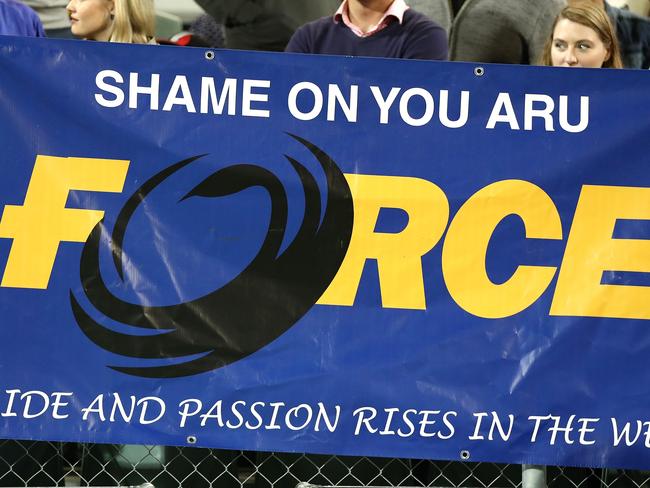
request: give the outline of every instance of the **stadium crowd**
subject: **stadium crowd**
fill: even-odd
[[[344,0],[304,1],[300,0],[196,0],[205,11],[181,32],[168,36],[157,31],[157,22],[166,20],[155,10],[153,0],[0,0],[0,34],[26,36],[69,38],[129,43],[172,44],[317,54],[334,54],[401,58],[563,66],[650,68],[650,18],[612,5],[606,0]]]

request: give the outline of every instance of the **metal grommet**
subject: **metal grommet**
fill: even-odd
[[[205,54],[205,59],[208,60],[212,60],[215,58],[215,54],[214,51],[206,51]]]
[[[188,444],[196,444],[197,440],[196,436],[189,435],[186,440]]]
[[[483,76],[485,72],[485,70],[483,67],[479,66],[474,68],[474,72],[475,76]]]
[[[462,450],[460,453],[460,458],[465,461],[469,460],[470,456],[470,452],[466,450]]]

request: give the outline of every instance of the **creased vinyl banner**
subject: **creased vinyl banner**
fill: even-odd
[[[3,38],[0,42],[1,223],[0,425],[2,438],[73,441],[207,446],[218,448],[444,459],[522,463],[650,468],[650,279],[649,72],[582,70],[255,53],[154,46],[125,46],[86,42]]]

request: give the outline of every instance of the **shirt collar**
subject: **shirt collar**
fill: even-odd
[[[389,17],[393,17],[401,24],[403,20],[404,13],[410,8],[406,5],[405,0],[394,0],[382,17],[378,24],[380,24]],[[337,23],[341,21],[344,15],[348,16],[348,0],[344,0],[335,13],[333,17],[334,22]]]

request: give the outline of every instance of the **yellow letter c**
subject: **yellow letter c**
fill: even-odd
[[[490,239],[497,225],[506,217],[513,214],[520,216],[526,227],[526,238],[551,239],[562,239],[562,231],[560,217],[551,199],[543,190],[532,183],[520,180],[505,180],[491,184],[477,192],[462,205],[450,225],[443,247],[442,266],[445,282],[452,297],[461,308],[474,315],[485,318],[501,318],[511,316],[527,308],[541,296],[552,280],[557,268],[553,267],[520,265],[510,279],[500,285],[491,282],[486,269],[486,255]]]

